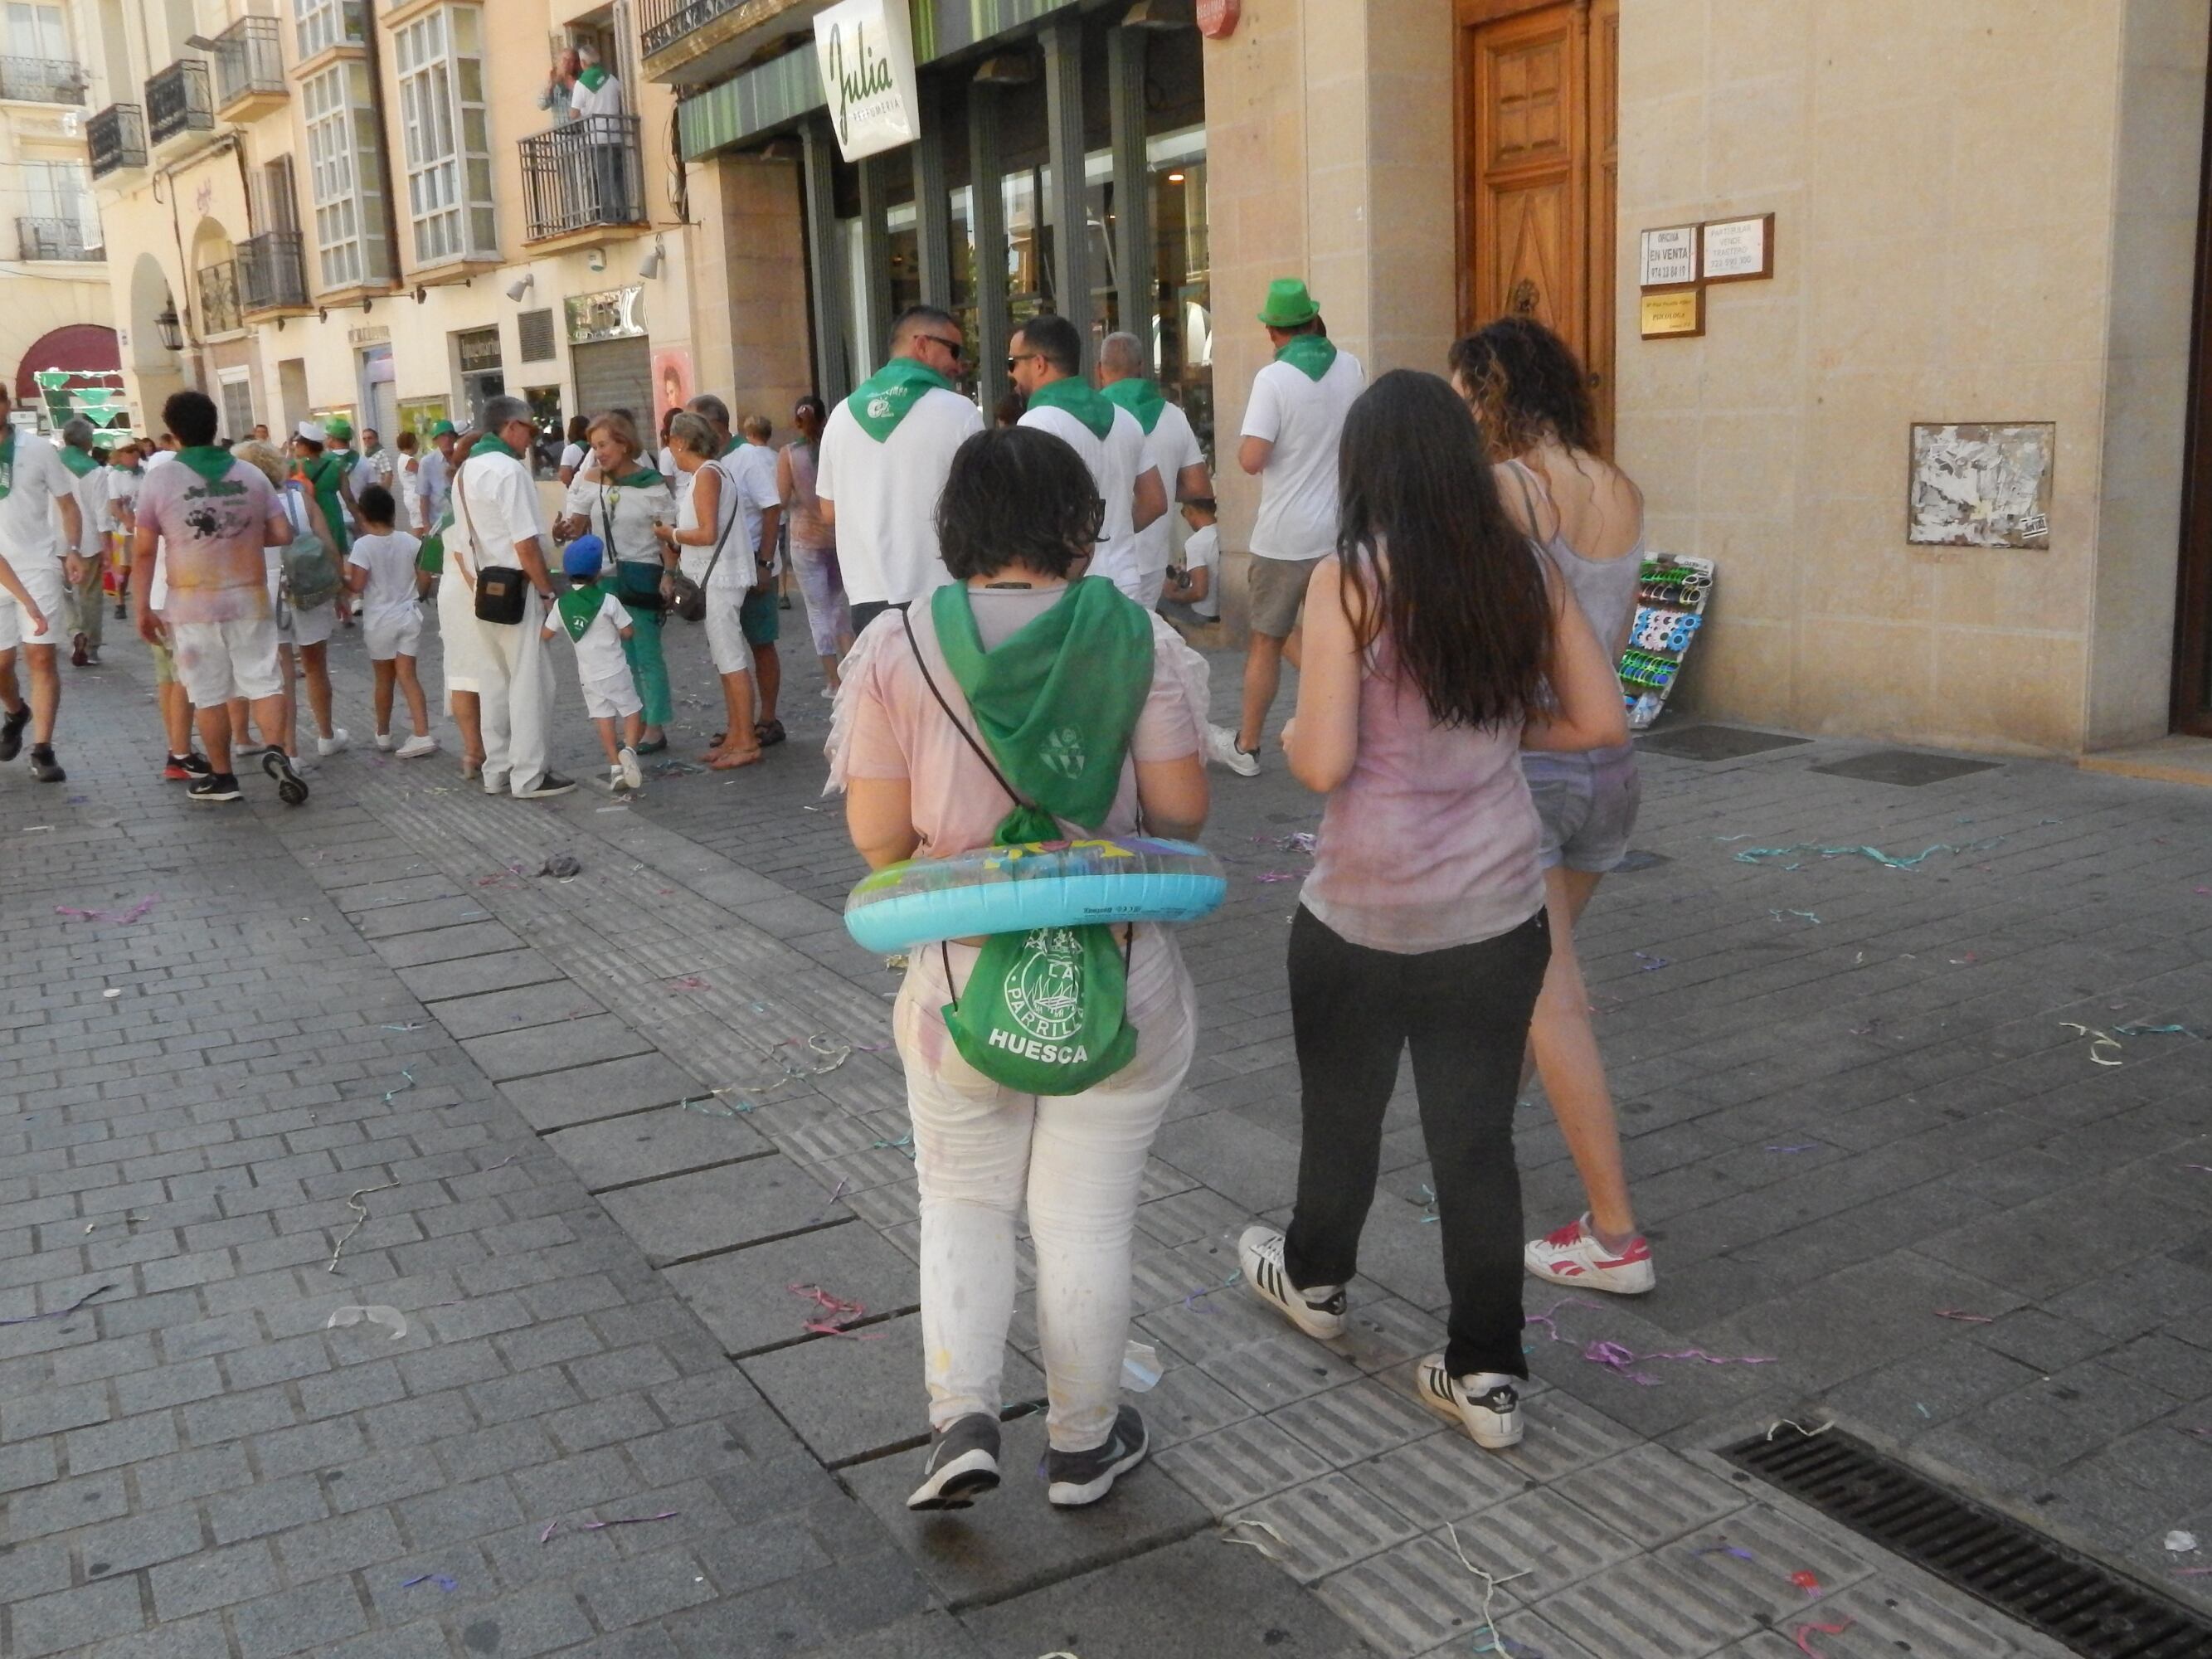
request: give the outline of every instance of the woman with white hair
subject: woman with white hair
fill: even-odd
[[[319,759],[339,752],[349,744],[349,734],[332,724],[332,696],[326,649],[336,620],[336,595],[342,584],[331,528],[320,503],[301,479],[289,476],[284,455],[270,441],[251,440],[233,446],[232,456],[255,467],[269,478],[291,524],[295,538],[293,550],[270,545],[265,552],[270,600],[278,623],[279,653],[283,671],[285,725],[279,733],[260,732],[263,741],[289,757],[295,771],[313,771]],[[294,584],[286,573],[301,537],[310,532],[319,538],[331,567],[327,587],[318,587],[319,601],[303,607],[295,602]],[[313,757],[301,758],[296,737],[295,651],[318,734]],[[232,730],[245,732],[246,702],[238,698],[232,707]],[[234,746],[234,753],[246,753],[243,744]]]

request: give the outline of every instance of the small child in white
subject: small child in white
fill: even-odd
[[[548,641],[564,631],[574,643],[586,709],[597,726],[610,766],[610,787],[638,789],[643,782],[635,748],[642,733],[641,707],[623,647],[635,632],[629,613],[611,592],[598,585],[605,551],[601,538],[586,535],[568,544],[563,553],[563,568],[572,586],[559,597],[542,630]],[[618,717],[623,723],[619,743],[616,726]]]
[[[429,733],[427,704],[416,665],[422,615],[419,595],[428,581],[416,566],[421,543],[413,535],[394,528],[396,505],[389,489],[373,484],[363,489],[356,505],[366,532],[356,538],[347,558],[346,582],[350,592],[361,597],[363,629],[374,676],[375,747],[381,751],[393,749],[390,729],[395,682],[404,696],[414,734],[396,750],[399,758],[416,758],[435,752],[439,744]]]

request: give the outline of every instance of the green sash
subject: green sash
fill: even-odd
[[[580,641],[602,611],[607,593],[596,581],[589,585],[573,587],[559,595],[556,601],[556,610],[572,641]]]
[[[1275,355],[1275,361],[1289,363],[1316,382],[1325,374],[1337,356],[1337,348],[1324,337],[1316,334],[1296,336],[1286,341]]]
[[[4,434],[0,436],[0,500],[5,500],[11,490],[15,447],[19,428],[10,423],[4,425]]]
[[[337,554],[342,557],[350,544],[343,505],[341,482],[346,468],[338,457],[339,452],[329,452],[301,464],[301,472],[314,493],[327,525]]]
[[[896,357],[860,386],[848,397],[846,405],[863,429],[874,441],[884,442],[929,389],[953,389],[951,380],[914,358]]]
[[[1149,435],[1154,429],[1167,402],[1161,388],[1151,380],[1132,377],[1115,381],[1103,388],[1103,395],[1115,404],[1128,410],[1138,421],[1143,430]]]
[[[975,726],[1006,783],[1024,795],[997,828],[996,842],[1009,846],[1061,841],[1060,817],[1095,830],[1109,811],[1132,733],[1150,690],[1152,672],[1152,629],[1144,611],[1101,578],[1073,583],[1059,602],[988,653],[982,648],[965,585],[941,586],[931,599],[931,617],[945,662],[966,696]],[[963,995],[941,1011],[954,1042],[969,1063],[1004,1086],[1029,1094],[1066,1097],[1093,1087],[1129,1064],[1139,1037],[1126,1018],[1127,958],[1107,925],[1088,925],[990,935],[981,950]]]
[[[100,464],[98,458],[93,454],[65,446],[60,451],[61,458],[65,466],[74,477],[81,478],[98,469]]]
[[[596,93],[608,77],[608,71],[603,67],[596,64],[584,67],[580,70],[576,78],[589,91]]]
[[[1073,376],[1043,385],[1029,395],[1029,406],[1059,408],[1079,420],[1095,437],[1103,439],[1112,428],[1115,404],[1081,378]]]
[[[186,447],[177,453],[177,459],[211,485],[221,483],[228,477],[235,461],[228,451],[218,446]]]
[[[495,434],[486,433],[479,436],[471,453],[471,458],[489,452],[505,455],[510,459],[520,460],[519,453],[508,446]]]
[[[613,486],[632,488],[649,488],[665,482],[661,475],[652,468],[641,467],[632,473],[610,480]]]

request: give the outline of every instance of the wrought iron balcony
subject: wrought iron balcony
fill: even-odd
[[[204,337],[237,331],[244,326],[235,262],[227,261],[198,268],[195,276],[199,301],[200,332]]]
[[[87,123],[87,137],[90,172],[94,179],[127,169],[142,169],[147,166],[147,140],[142,112],[138,106],[118,103],[93,115]]]
[[[24,261],[82,261],[100,259],[103,255],[96,245],[88,246],[82,224],[75,218],[17,217],[19,258]]]
[[[303,234],[295,231],[278,231],[252,237],[238,246],[236,263],[237,292],[240,312],[249,317],[273,312],[307,309],[309,302],[304,271]]]
[[[237,112],[237,106],[272,106],[287,95],[280,42],[280,25],[273,17],[246,16],[237,21],[215,38],[213,58],[216,106],[226,118]]]
[[[0,99],[83,106],[88,77],[84,69],[73,61],[0,55]]]
[[[687,35],[721,15],[738,9],[747,0],[644,0],[639,13],[642,52],[647,57],[663,51]]]
[[[542,241],[599,227],[631,227],[647,224],[638,118],[632,115],[594,115],[568,120],[548,131],[520,140],[527,241]]]
[[[197,58],[177,61],[146,81],[148,131],[151,142],[156,146],[187,132],[213,131],[215,120],[207,63]]]

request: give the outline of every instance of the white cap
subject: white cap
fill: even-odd
[[[325,429],[321,424],[311,420],[302,420],[296,428],[296,436],[318,444],[325,443],[326,440]]]

